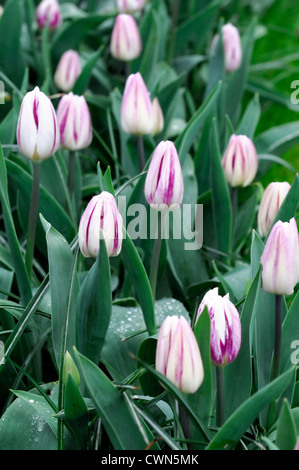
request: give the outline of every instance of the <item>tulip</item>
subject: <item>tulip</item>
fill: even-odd
[[[140,72],[129,76],[126,83],[121,106],[121,122],[122,128],[126,133],[140,136],[150,134],[153,128],[154,120],[153,109],[149,93]]]
[[[171,316],[167,316],[162,323],[159,332],[156,353],[156,360],[155,364],[156,370],[165,376],[172,383],[184,393],[195,393],[203,382],[204,372],[200,351],[194,334],[187,320],[183,317]]]
[[[219,295],[217,287],[208,291],[203,298],[198,309],[196,321],[202,313],[205,307],[207,307],[210,316],[211,326],[211,336],[210,340],[211,358],[212,363],[217,366],[224,366],[232,362],[237,356],[239,352],[241,343],[241,328],[240,319],[238,311],[234,305],[229,299],[229,293],[223,297]]]
[[[145,187],[144,191],[146,200],[150,204],[152,208],[163,211],[168,210],[172,210],[180,206],[182,202],[184,190],[184,186],[180,162],[175,145],[170,141],[162,141],[157,146],[153,154],[151,162],[149,166],[145,183]]]
[[[36,12],[36,19],[39,27],[42,29],[49,23],[49,30],[54,30],[60,27],[62,21],[60,8],[59,4],[57,0],[42,0],[37,7]]]
[[[229,73],[234,71],[240,67],[242,60],[242,47],[239,32],[237,28],[230,23],[228,23],[222,26],[222,35],[224,52],[225,66],[226,71]],[[214,38],[212,42],[211,51],[213,52],[219,39],[218,33]]]
[[[131,61],[137,58],[141,54],[142,50],[142,42],[139,30],[136,21],[132,15],[126,14],[119,14],[116,18],[113,29],[111,37],[110,47],[110,51],[113,57],[119,60],[127,62]]]
[[[294,288],[299,281],[299,251],[298,230],[295,218],[293,218],[288,222],[277,221],[273,227],[266,242],[263,253],[261,257],[262,269],[262,286],[264,291],[278,295],[290,295],[294,292]]]
[[[77,52],[73,50],[69,50],[62,54],[60,59],[55,72],[54,79],[56,86],[64,92],[68,92],[72,90],[81,72],[81,67],[80,60],[79,56]]]
[[[56,114],[50,99],[36,86],[33,91],[28,92],[23,99],[19,115],[17,127],[17,142],[20,150],[26,157],[36,161],[45,160],[55,153],[59,145],[59,130],[58,130]]]
[[[102,193],[93,197],[87,206],[80,220],[78,235],[79,246],[82,253],[85,257],[97,257],[99,248],[100,236],[101,230],[106,244],[109,258],[116,256],[120,253],[122,244],[122,232],[123,224],[121,215],[118,210],[114,196],[108,192],[104,191]]]
[[[90,112],[84,96],[75,95],[71,92],[68,94],[63,96],[59,102],[57,109],[57,118],[60,135],[61,147],[74,151],[88,147],[92,139],[92,126]]]
[[[152,102],[154,118],[154,123],[152,131],[152,136],[155,136],[159,134],[163,130],[164,126],[164,118],[163,114],[158,98],[155,97]]]
[[[233,187],[237,187],[239,186],[246,187],[252,182],[256,175],[258,167],[258,159],[255,147],[251,139],[244,135],[232,135],[230,139],[222,160],[222,165],[227,182]]]
[[[117,0],[117,8],[119,12],[131,13],[139,11],[143,9],[145,5],[147,0]]]
[[[261,236],[264,237],[269,233],[270,229],[273,224],[279,209],[289,190],[291,186],[288,182],[271,182],[267,187],[264,192],[260,205],[258,215],[258,229]]]

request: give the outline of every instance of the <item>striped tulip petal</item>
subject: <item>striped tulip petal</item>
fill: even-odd
[[[231,135],[229,142],[223,157],[222,164],[223,169],[227,182],[233,187],[241,186],[244,187],[248,186],[254,179],[256,175],[258,167],[258,157],[253,142],[247,136],[241,135]]]

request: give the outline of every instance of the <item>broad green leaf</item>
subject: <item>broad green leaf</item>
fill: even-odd
[[[143,423],[137,422],[127,402],[121,394],[100,368],[76,351],[74,351],[75,359],[77,363],[81,377],[84,383],[90,397],[102,421],[110,440],[114,450],[144,450],[153,439]]]
[[[283,222],[288,222],[291,218],[295,217],[298,208],[299,202],[299,175],[297,174],[290,189],[281,206],[273,223],[274,225],[279,219]]]
[[[123,238],[121,254],[124,265],[129,274],[136,291],[137,300],[139,301],[144,317],[144,321],[149,334],[152,335],[156,332],[154,303],[151,288],[147,274],[138,252],[134,244],[125,229],[123,227],[124,236]]]
[[[110,266],[105,240],[101,237],[100,246],[97,258],[85,277],[78,296],[76,328],[77,330],[77,347],[80,352],[98,365],[100,358],[102,349],[110,321],[112,310],[111,281]]]
[[[0,196],[4,223],[12,260],[14,267],[19,290],[22,301],[26,305],[32,296],[30,283],[18,239],[12,216],[12,212],[9,199],[7,181],[7,173],[5,161],[3,156],[2,147],[0,153]]]
[[[281,155],[299,141],[299,135],[298,122],[291,122],[279,125],[271,128],[264,131],[255,138],[254,143],[256,147],[258,154],[272,154],[280,156]]]
[[[255,132],[257,126],[260,118],[261,112],[261,108],[260,103],[259,96],[257,92],[249,103],[243,115],[239,125],[236,133],[240,135],[245,135],[251,139],[253,139]]]
[[[93,68],[101,54],[103,50],[102,46],[101,48],[100,48],[96,51],[92,53],[87,61],[84,66],[81,73],[76,82],[73,89],[73,93],[78,95],[82,95],[86,90],[88,86],[91,76],[92,76]]]
[[[262,410],[282,394],[289,384],[294,372],[292,368],[254,394],[239,407],[228,419],[213,438],[206,450],[230,450],[234,449],[246,431],[254,421]]]
[[[213,91],[209,95],[197,111],[191,118],[188,123],[186,127],[176,140],[175,143],[181,163],[183,162],[187,155],[194,141],[194,139],[198,134],[200,130],[203,125],[205,120],[209,115],[212,110],[221,88],[222,84],[218,83]]]
[[[48,250],[49,270],[49,274],[51,298],[51,313],[52,335],[53,345],[56,362],[59,368],[61,360],[61,356],[64,357],[66,350],[71,351],[76,344],[76,334],[75,327],[77,298],[79,290],[79,283],[74,264],[75,258],[70,246],[62,235],[47,221],[41,215],[41,220],[45,231]]]
[[[294,420],[292,413],[291,408],[287,400],[284,400],[282,407],[277,424],[277,433],[275,443],[280,450],[294,450],[296,445],[297,437],[297,432]]]
[[[212,201],[214,221],[214,230],[216,234],[218,248],[221,252],[229,254],[231,252],[232,242],[232,210],[230,196],[227,183],[222,168],[217,129],[215,119],[213,122],[211,133],[211,152],[212,158],[211,171],[212,193]]]
[[[284,371],[292,365],[297,363],[297,352],[299,344],[299,327],[298,322],[299,300],[299,293],[298,291],[284,319],[282,326],[282,335],[281,358],[281,370]]]
[[[82,450],[86,450],[87,446],[88,432],[88,409],[84,400],[80,392],[71,375],[69,373],[68,377],[66,385],[65,383],[64,402],[64,417],[69,427],[72,430],[72,434],[79,444]]]

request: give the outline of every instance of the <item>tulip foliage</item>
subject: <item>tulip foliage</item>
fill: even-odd
[[[272,44],[281,28],[266,29],[280,14],[283,2],[151,0],[62,1],[6,0],[0,19],[0,78],[1,82],[0,131],[0,450],[81,450],[158,452],[212,450],[292,450],[299,446],[299,263],[298,208],[299,201],[298,150],[299,133],[298,104],[289,95],[294,55],[287,56]],[[264,51],[267,44],[270,52],[276,51],[272,62]]]

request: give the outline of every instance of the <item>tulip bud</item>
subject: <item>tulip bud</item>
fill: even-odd
[[[153,113],[153,109],[149,93],[142,77],[139,72],[131,75],[127,78],[121,106],[121,125],[125,133],[142,136],[143,135],[150,134],[152,130],[154,121]]]
[[[252,182],[256,175],[258,167],[258,159],[255,147],[251,139],[244,135],[231,135],[228,145],[223,157],[222,165],[227,182],[233,187],[241,186],[246,187]]]
[[[196,322],[206,306],[210,315],[211,327],[210,346],[212,363],[217,366],[224,366],[232,362],[237,356],[239,352],[241,343],[241,325],[238,311],[234,305],[229,299],[229,293],[223,297],[218,294],[218,288],[215,288],[208,291],[203,298],[198,309]]]
[[[102,231],[106,245],[109,258],[110,257],[116,256],[120,253],[122,244],[122,233],[123,223],[121,215],[118,210],[114,196],[108,192],[104,191],[102,193],[93,197],[87,206],[80,220],[78,235],[79,246],[82,253],[85,257],[97,257],[100,240],[100,232]]]
[[[158,337],[156,353],[156,370],[165,376],[171,382],[184,393],[195,393],[203,382],[204,372],[200,351],[194,334],[188,322],[183,316],[179,317],[175,316],[167,316],[164,320],[160,328]]]
[[[111,36],[110,51],[113,57],[119,60],[123,61],[128,62],[136,58],[141,54],[142,48],[142,42],[139,30],[136,22],[134,17],[128,14],[119,14],[116,18]]]
[[[46,159],[55,153],[59,145],[59,132],[57,124],[56,114],[50,99],[36,86],[33,91],[29,92],[24,96],[19,114],[17,128],[17,141],[20,151],[28,158],[37,161]]]
[[[159,134],[163,130],[164,126],[164,118],[163,114],[158,98],[155,97],[152,102],[154,118],[154,123],[152,131],[152,136],[155,136]]]
[[[139,11],[143,9],[145,5],[147,0],[117,0],[117,8],[119,12],[131,13]]]
[[[64,359],[63,367],[62,380],[63,384],[66,385],[68,378],[69,373],[72,377],[76,385],[79,386],[80,384],[80,375],[78,370],[69,352],[67,351],[66,351]]]
[[[73,151],[82,149],[87,147],[90,145],[92,138],[92,126],[90,112],[84,96],[75,95],[71,92],[68,94],[63,96],[59,102],[57,109],[57,118],[60,135],[61,147]]]
[[[2,16],[4,11],[4,7],[1,5],[0,6],[0,19]]]
[[[42,0],[36,9],[36,19],[39,27],[42,29],[49,23],[49,29],[52,30],[56,29],[60,26],[62,21],[61,17],[61,13],[59,4],[57,0]]]
[[[234,71],[240,67],[242,60],[242,48],[241,41],[238,29],[230,23],[228,23],[222,26],[222,36],[224,53],[225,65],[226,72],[230,73]],[[212,42],[211,48],[211,52],[213,52],[219,39],[218,33],[214,38]]]
[[[163,211],[164,210],[172,210],[180,206],[182,202],[184,190],[184,186],[180,162],[175,145],[170,141],[161,141],[154,152],[149,166],[144,188],[145,198],[152,208]]]
[[[299,245],[298,230],[295,218],[293,218],[288,222],[278,221],[273,227],[266,242],[264,250],[261,257],[262,269],[262,286],[264,291],[278,295],[290,295],[294,292],[294,288],[299,281]]]
[[[69,50],[62,54],[62,55],[55,71],[54,80],[57,87],[64,92],[68,92],[72,90],[81,72],[81,67],[80,60],[79,56],[77,52],[73,50]]]
[[[291,186],[288,182],[271,182],[267,187],[264,192],[260,205],[258,215],[258,229],[261,236],[264,237],[268,234],[271,227],[274,221],[279,209],[289,190]]]

